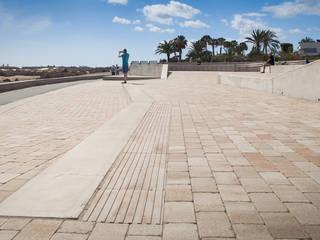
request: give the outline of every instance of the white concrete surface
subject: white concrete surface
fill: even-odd
[[[163,64],[162,67],[161,79],[167,79],[168,77],[168,64]]]
[[[69,152],[23,186],[17,191],[0,204],[0,215],[5,216],[51,217],[58,218],[77,218],[80,214],[103,178],[126,143],[149,108],[151,104],[150,98],[144,96],[142,92],[139,92],[138,86],[130,85],[128,92],[134,94],[131,97],[134,102],[127,107]]]

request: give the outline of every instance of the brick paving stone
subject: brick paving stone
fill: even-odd
[[[241,178],[239,179],[241,183],[241,184],[246,191],[247,193],[262,192],[272,192],[271,188],[267,185],[265,181],[260,178]]]
[[[260,174],[264,179],[267,183],[272,184],[278,185],[281,184],[290,184],[290,183],[287,179],[282,173],[278,172],[260,172]]]
[[[240,184],[238,180],[236,175],[232,172],[215,172],[214,175],[215,179],[217,183],[218,184],[229,185],[233,185]]]
[[[5,223],[0,226],[0,229],[11,230],[20,230],[32,220],[28,218],[9,218]]]
[[[73,220],[67,220],[65,221],[64,221],[58,230],[58,232],[69,233],[87,234],[88,233],[93,229],[94,225],[94,223],[90,222],[84,222]]]
[[[190,175],[191,178],[208,178],[212,177],[212,174],[209,168],[207,167],[189,167]]]
[[[168,185],[166,188],[165,201],[168,202],[190,202],[193,200],[192,195],[191,186],[189,185]]]
[[[17,235],[18,231],[2,230],[0,230],[0,239],[3,240],[11,240]]]
[[[316,193],[320,193],[320,184],[317,184],[313,179],[309,178],[290,178],[290,180],[301,192],[306,193],[311,193],[315,192]]]
[[[239,178],[261,178],[261,177],[253,167],[233,167],[234,171]]]
[[[309,200],[299,191],[294,186],[290,185],[272,185],[271,187],[272,189],[280,200],[283,202],[309,202]]]
[[[101,223],[97,223],[88,239],[89,240],[105,240],[107,235],[109,239],[115,240],[124,240],[128,230],[128,225],[126,224],[117,224]]]
[[[161,240],[161,237],[153,236],[128,236],[124,239],[127,240]]]
[[[320,172],[308,172],[307,175],[308,175],[315,181],[319,184],[320,184]]]
[[[233,228],[236,234],[238,240],[273,240],[273,238],[268,231],[265,225],[247,224],[235,224],[234,223]]]
[[[217,188],[215,181],[214,182],[213,178],[191,178],[191,182],[192,190],[193,193],[198,192],[216,192],[218,191]]]
[[[170,185],[185,185],[190,184],[189,173],[187,172],[168,172],[167,175],[167,184]]]
[[[309,236],[304,232],[304,231],[302,227],[292,214],[288,213],[261,213],[261,215],[267,226],[268,230],[274,238],[285,238],[292,239],[298,238],[296,239],[305,238]]]
[[[163,236],[162,240],[198,240],[199,238],[197,230],[197,225],[195,224],[166,224],[164,225]]]
[[[216,237],[234,237],[234,233],[232,229],[231,225],[227,216],[224,212],[199,212],[201,213],[197,213],[197,221],[199,232],[201,239],[203,238]]]
[[[226,201],[236,201],[234,202],[243,201],[250,201],[247,194],[242,187],[243,186],[237,185],[218,185],[218,188],[220,192],[222,200],[225,202]]]
[[[59,220],[51,220],[38,219],[34,220],[22,229],[19,234],[15,237],[15,240],[49,240],[56,231],[61,223],[61,221]]]
[[[167,202],[165,203],[164,212],[164,222],[167,223],[195,223],[194,207],[192,202]]]
[[[263,222],[261,218],[255,208],[253,204],[248,202],[227,202],[225,203],[226,211],[230,219],[232,224],[242,223],[253,224],[263,224]]]
[[[5,223],[8,219],[9,218],[4,217],[0,217],[0,226]],[[1,229],[1,228],[0,227],[0,229]]]
[[[305,193],[304,195],[307,199],[311,201],[313,205],[317,207],[319,210],[320,208],[320,193]]]
[[[191,166],[208,166],[208,163],[206,158],[204,157],[188,157],[188,165]]]
[[[69,233],[58,233],[54,234],[52,238],[49,240],[86,240],[88,236],[83,234]]]
[[[309,234],[312,239],[313,240],[320,240],[320,225],[315,225],[311,226],[304,226],[304,230]]]
[[[195,193],[193,194],[194,198],[194,204],[196,212],[219,211],[225,211],[225,209],[219,194],[217,193]]]
[[[133,224],[129,226],[129,228],[128,235],[143,236],[161,236],[162,234],[162,226],[160,225],[139,224]]]
[[[168,166],[167,170],[170,172],[188,172],[188,166],[186,162],[168,162]]]
[[[256,208],[259,212],[287,212],[288,210],[285,206],[277,197],[274,193],[250,193],[249,196]]]
[[[219,172],[223,171],[227,172],[231,171],[232,172],[233,170],[230,164],[226,162],[219,162],[208,160],[208,163],[212,171],[219,171]]]
[[[320,211],[318,208],[311,204],[307,203],[287,203],[285,204],[289,210],[298,220],[301,224],[306,225],[320,225]]]
[[[242,157],[228,157],[227,159],[229,163],[233,166],[249,166],[251,165],[249,161],[246,158]]]
[[[168,162],[187,162],[187,155],[185,154],[168,154],[168,158],[167,156]]]
[[[314,164],[310,162],[293,162],[293,164],[301,170],[305,172],[320,172],[320,168]]]

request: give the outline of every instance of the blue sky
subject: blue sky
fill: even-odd
[[[216,38],[221,37],[242,41],[255,28],[268,28],[276,32],[281,42],[292,42],[297,48],[297,42],[305,36],[320,40],[320,0],[241,0],[218,1],[214,0],[140,0],[51,0],[47,1],[33,0],[0,0],[0,64],[7,64],[20,66],[41,65],[69,65],[106,66],[120,62],[116,55],[119,49],[127,48],[131,56],[131,60],[156,60],[166,57],[153,54],[159,42],[172,39],[181,34],[191,41],[199,39],[206,34]]]

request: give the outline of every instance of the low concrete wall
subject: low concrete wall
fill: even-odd
[[[151,76],[158,77],[160,78],[162,74],[163,64],[148,64],[132,63],[130,67],[129,75],[136,76]]]
[[[304,65],[274,65],[276,66],[271,66],[271,72],[274,73],[281,73],[291,71],[299,68],[303,66]],[[270,68],[268,67],[266,67],[265,71],[266,73],[270,72]],[[260,72],[262,72],[262,67],[260,67]]]
[[[246,76],[239,76],[222,73],[220,74],[219,75],[218,82],[219,84],[228,85],[241,88],[256,89],[254,90],[262,91],[270,93],[272,93],[273,86],[273,82],[271,78],[266,78],[262,79],[258,77]]]
[[[169,71],[213,71],[234,72],[258,72],[261,65],[262,64],[252,63],[206,63],[199,65],[198,65],[194,63],[191,64],[187,63],[169,63]]]
[[[268,77],[266,75],[251,77],[253,76],[248,76],[232,74],[228,73],[219,73],[218,79],[218,83],[242,88],[247,88],[265,92],[283,95],[291,97],[296,98],[304,99],[314,101],[319,101],[320,97],[320,60],[314,62],[307,65],[299,66],[291,68],[292,69],[288,71],[283,71],[279,73],[273,74]],[[288,68],[284,69],[288,70]]]
[[[95,74],[93,75],[85,75],[69,77],[57,78],[40,79],[34,80],[21,81],[6,83],[1,83],[0,86],[0,93],[15,90],[31,87],[43,85],[60,83],[77,81],[86,80],[92,80],[99,79],[106,75],[106,74],[97,75]]]

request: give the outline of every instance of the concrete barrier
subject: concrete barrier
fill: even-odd
[[[94,74],[92,75],[85,75],[68,77],[56,78],[41,79],[31,80],[13,82],[5,83],[1,83],[0,86],[0,93],[15,90],[31,87],[43,85],[60,83],[77,81],[86,80],[91,80],[100,79],[107,74]]]
[[[290,67],[292,66],[282,66],[278,70],[280,71],[270,74],[257,74],[253,75],[249,73],[236,74],[226,73],[219,73],[218,78],[218,83],[231,86],[243,88],[247,88],[265,92],[287,96],[295,98],[304,99],[314,101],[320,101],[320,60],[314,62],[307,65]]]
[[[163,74],[163,67],[166,65],[160,64],[138,63],[134,63],[130,65],[129,75],[134,76],[150,76],[157,77],[161,78]]]
[[[191,64],[187,63],[169,63],[169,71],[213,71],[234,72],[259,72],[259,67],[263,64],[259,63],[226,63],[222,62],[224,63],[204,63],[200,65],[198,65],[194,63]]]
[[[274,73],[282,73],[294,70],[299,68],[303,66],[304,65],[274,65],[276,66],[271,66],[271,72]],[[266,67],[265,71],[266,73],[270,72],[270,67]],[[262,68],[264,67],[260,67],[260,72],[262,72]]]

